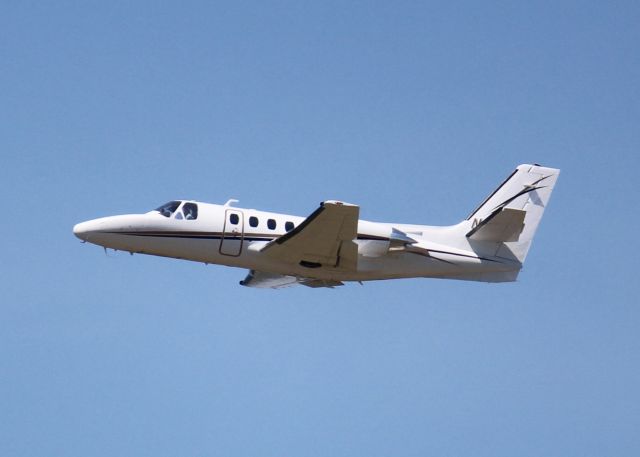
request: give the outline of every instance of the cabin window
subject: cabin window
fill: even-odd
[[[273,219],[268,219],[267,224],[267,225],[270,230],[274,230],[276,227],[276,221]]]
[[[232,213],[229,218],[230,223],[234,225],[237,225],[239,222],[239,218],[238,214]]]
[[[171,201],[155,209],[159,212],[159,213],[165,217],[170,217],[177,209],[180,205],[182,203],[179,201]]]
[[[259,222],[258,218],[254,216],[251,216],[249,219],[249,225],[252,227],[257,227]]]
[[[197,219],[198,215],[198,208],[196,204],[192,203],[185,203],[183,206],[182,211],[184,214],[184,218],[187,220],[193,220]]]
[[[294,225],[293,222],[287,221],[285,224],[285,230],[288,232],[294,229]]]

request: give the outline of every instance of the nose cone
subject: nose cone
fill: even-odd
[[[118,216],[112,216],[81,222],[73,227],[73,232],[75,236],[82,240],[103,246],[118,249],[122,248],[121,240],[129,236],[130,233],[145,229],[149,226],[149,216],[145,215],[120,215]]]
[[[88,241],[91,234],[97,230],[96,223],[93,221],[86,221],[75,225],[73,228],[73,232],[75,236],[84,241]]]

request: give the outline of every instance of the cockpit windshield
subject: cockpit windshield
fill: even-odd
[[[171,201],[155,209],[155,211],[157,211],[162,215],[166,217],[171,217],[171,216],[178,208],[182,202],[180,201]]]
[[[186,220],[193,220],[197,219],[198,215],[198,208],[196,204],[187,202],[183,205],[182,210],[183,213]]]
[[[198,215],[198,208],[197,204],[191,202],[187,202],[177,201],[171,201],[153,210],[158,212],[165,217],[169,218],[172,217],[176,219],[180,219],[193,220],[197,219]],[[179,209],[181,204],[183,204],[180,210]]]

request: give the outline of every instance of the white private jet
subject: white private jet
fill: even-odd
[[[393,223],[381,223],[359,220],[359,206],[332,200],[324,202],[307,218],[234,207],[231,199],[224,206],[187,200],[174,200],[148,213],[107,217],[80,223],[73,228],[74,234],[82,240],[112,249],[250,269],[246,278],[239,283],[249,287],[278,288],[301,284],[312,287],[336,287],[346,282],[419,277],[441,278],[490,282],[515,281],[522,266],[559,174],[559,170],[535,165],[520,165],[468,218],[453,226],[433,226]]]

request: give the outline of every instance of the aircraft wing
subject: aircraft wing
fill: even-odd
[[[245,279],[239,282],[241,285],[249,287],[262,288],[270,288],[277,289],[289,287],[300,284],[310,287],[326,287],[331,288],[343,285],[343,283],[339,281],[324,280],[308,278],[300,278],[286,275],[282,275],[266,272],[254,270],[251,270]]]
[[[357,245],[354,241],[357,237],[357,229],[359,213],[359,206],[336,201],[325,201],[296,228],[265,245],[261,250],[264,255],[275,260],[298,264],[309,268],[328,267],[355,270],[357,266]]]

